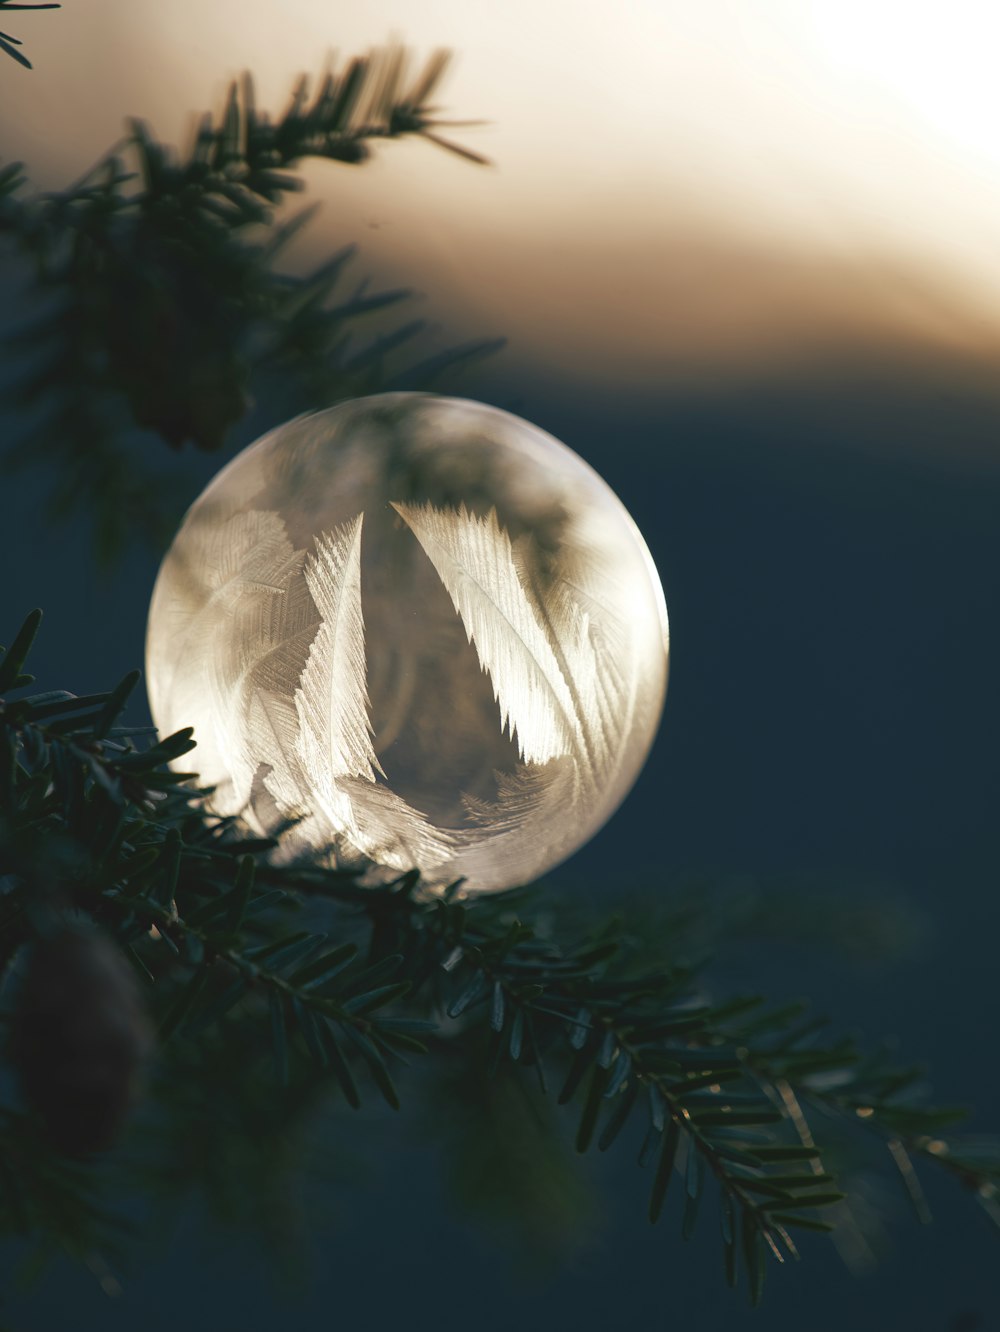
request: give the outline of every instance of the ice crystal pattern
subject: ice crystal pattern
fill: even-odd
[[[546,873],[592,837],[624,799],[650,750],[665,692],[669,645],[665,602],[648,549],[620,501],[582,458],[529,422],[483,403],[418,393],[392,393],[358,399],[284,423],[254,442],[218,473],[195,502],[165,556],[151,600],[147,638],[147,679],[152,715],[163,732],[194,726],[196,767],[214,812],[276,839],[275,860],[365,867],[372,881],[416,866],[433,891],[461,876],[475,893],[503,889]]]
[[[327,847],[334,864],[362,857],[391,868],[419,866],[432,877],[438,869],[477,881],[500,854],[511,865],[557,822],[572,827],[578,806],[592,802],[615,770],[634,707],[635,684],[620,666],[628,647],[628,627],[605,598],[599,606],[599,579],[582,553],[540,596],[530,535],[512,542],[493,509],[479,516],[465,509],[396,502],[391,505],[430,561],[492,686],[500,726],[515,744],[519,761],[513,772],[496,774],[496,800],[464,797],[464,827],[442,828],[391,789],[375,751],[369,709],[361,571],[364,513],[316,536],[311,552],[295,551],[277,512],[247,511],[201,529],[198,554],[200,566],[214,571],[207,602],[180,630],[196,656],[176,682],[182,710],[188,693],[208,688],[213,731],[199,739],[204,759],[229,775],[217,802],[241,811],[262,831],[271,831],[276,821],[294,823],[285,849]]]

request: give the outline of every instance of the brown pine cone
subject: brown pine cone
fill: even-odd
[[[27,1104],[36,1113],[52,1146],[66,1155],[79,1156],[107,1149],[117,1139],[137,1089],[138,1076],[152,1045],[152,1033],[133,972],[117,947],[96,929],[66,927],[34,944],[17,1000],[13,1030],[12,1052]]]

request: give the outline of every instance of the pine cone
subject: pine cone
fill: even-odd
[[[117,1138],[135,1094],[139,1071],[152,1046],[152,1034],[133,973],[116,946],[96,930],[67,927],[34,945],[18,998],[14,1020],[12,1052],[27,1103],[35,1111],[52,1146],[66,1155],[79,1156],[107,1149]]]

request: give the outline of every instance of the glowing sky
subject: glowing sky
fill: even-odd
[[[560,367],[644,378],[813,355],[825,345],[903,340],[982,358],[1000,345],[1000,86],[992,67],[1000,42],[1000,8],[979,0],[912,5],[900,0],[634,0],[366,0],[337,6],[325,0],[288,0],[279,7],[240,0],[66,0],[62,12],[18,16],[17,28],[37,66],[31,75],[7,63],[0,80],[0,149],[28,160],[37,180],[53,185],[84,166],[118,135],[125,113],[145,115],[163,136],[183,137],[191,110],[216,103],[230,75],[248,67],[256,74],[261,104],[279,107],[296,72],[318,69],[335,48],[348,55],[395,36],[422,54],[443,43],[459,56],[441,98],[455,116],[489,118],[489,127],[454,132],[497,163],[480,171],[425,144],[390,145],[359,173],[324,165],[309,170],[312,192],[328,203],[309,240],[315,251],[360,238],[370,263],[392,280],[415,281],[428,295],[427,310],[469,334],[507,333],[520,354]]]

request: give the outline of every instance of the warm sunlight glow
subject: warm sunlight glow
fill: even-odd
[[[990,0],[952,0],[947,4],[915,4],[907,0],[812,0],[815,39],[835,70],[848,80],[856,81],[858,94],[883,96],[887,105],[895,102],[900,113],[912,115],[916,130],[921,126],[948,137],[958,148],[1000,164],[1000,80],[996,75],[1000,46],[1000,8]]]
[[[427,143],[382,144],[362,172],[309,163],[305,171],[311,198],[326,205],[302,240],[302,260],[315,263],[347,240],[363,242],[363,263],[390,284],[418,285],[452,336],[508,335],[512,354],[545,371],[633,382],[750,372],[888,347],[958,356],[992,367],[1000,343],[1000,7],[994,0],[918,3],[890,0],[640,0],[614,7],[601,0],[511,0],[492,5],[446,0],[372,0],[335,10],[321,0],[285,0],[277,25],[270,9],[233,0],[136,6],[133,0],[103,0],[99,23],[86,5],[63,6],[33,36],[29,115],[22,81],[0,81],[1,155],[26,160],[38,185],[58,188],[117,138],[126,115],[141,114],[169,141],[190,135],[193,110],[218,104],[232,75],[252,69],[260,106],[279,110],[295,75],[398,37],[422,58],[437,45],[451,46],[457,58],[441,92],[445,114],[489,122],[451,133],[496,163],[479,169]],[[65,106],[73,106],[73,133],[66,133]]]

